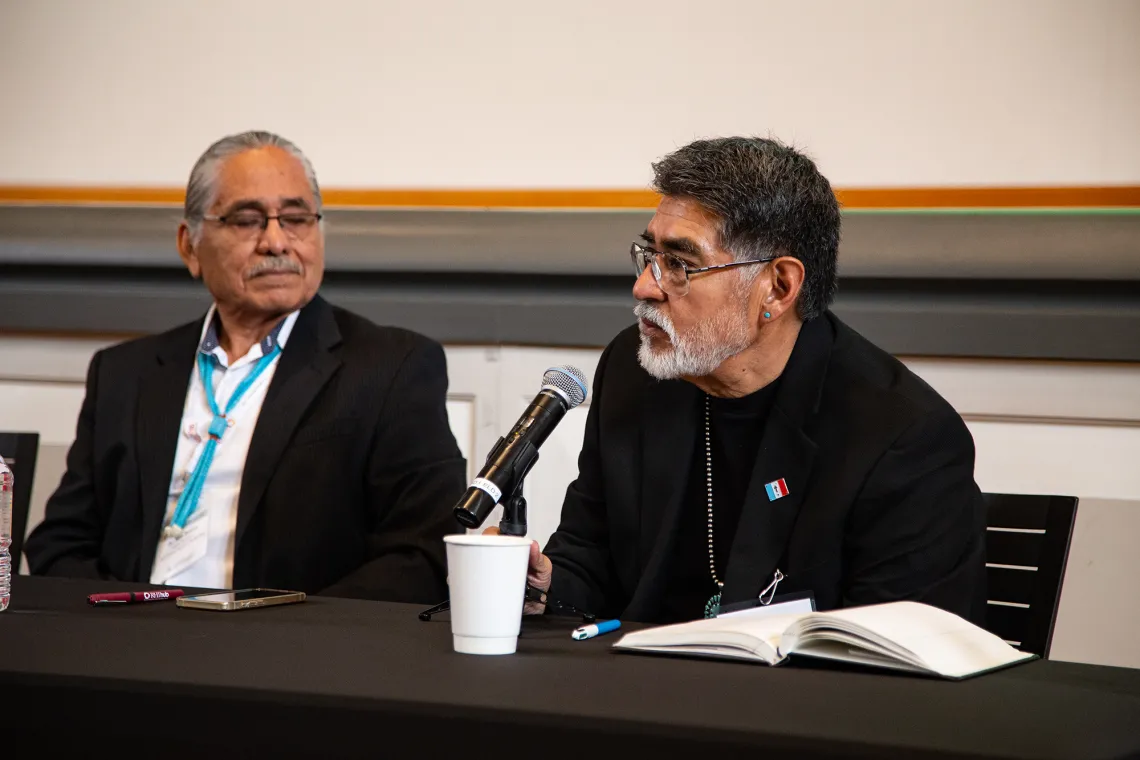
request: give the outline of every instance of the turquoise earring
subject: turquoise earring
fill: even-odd
[[[766,319],[770,319],[771,317],[771,313],[766,311],[765,313],[764,311],[764,316]]]

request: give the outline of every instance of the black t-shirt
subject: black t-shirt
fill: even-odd
[[[747,396],[733,399],[708,397],[712,455],[713,518],[716,576],[724,583],[729,556],[761,442],[778,387],[778,380]],[[696,432],[697,438],[687,487],[672,554],[672,564],[662,607],[661,622],[676,622],[703,618],[708,599],[718,591],[709,568],[706,460],[704,437],[704,412],[702,406]]]

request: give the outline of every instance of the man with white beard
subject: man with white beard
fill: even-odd
[[[865,340],[827,310],[836,290],[840,213],[832,188],[809,158],[776,140],[740,137],[695,141],[654,164],[654,187],[664,196],[641,241],[632,245],[638,323],[617,336],[600,357],[576,480],[568,487],[560,524],[542,553],[533,546],[528,581],[546,594],[546,604],[528,603],[528,613],[578,611],[645,622],[669,622],[716,615],[724,606],[767,602],[790,592],[810,593],[820,610],[896,600],[924,601],[981,623],[984,615],[984,511],[973,476],[974,448],[970,434],[955,409],[901,363]]]

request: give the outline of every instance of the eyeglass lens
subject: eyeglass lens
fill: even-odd
[[[309,212],[295,212],[279,214],[273,217],[257,211],[243,211],[226,216],[226,223],[242,234],[250,235],[259,234],[266,229],[270,218],[276,218],[282,230],[287,234],[294,237],[301,237],[307,234],[314,226],[317,221],[317,215]]]
[[[658,285],[669,295],[682,296],[686,294],[689,288],[689,280],[684,263],[679,259],[666,253],[653,251],[636,244],[630,249],[636,276],[640,277],[648,265]]]

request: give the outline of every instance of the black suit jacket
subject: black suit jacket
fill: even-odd
[[[268,586],[332,595],[431,603],[447,596],[443,536],[458,529],[450,509],[466,486],[465,465],[448,424],[445,406],[447,375],[443,348],[423,336],[401,329],[380,327],[317,297],[301,310],[272,379],[253,434],[240,488],[232,581],[236,587]],[[86,393],[62,482],[47,504],[45,518],[25,543],[32,573],[148,582],[166,508],[184,403],[202,329],[200,320],[168,332],[117,345],[96,354],[89,368]]]
[[[829,314],[804,324],[783,375],[755,463],[724,578],[723,605],[755,599],[780,569],[786,576],[777,593],[811,590],[821,610],[895,600],[916,600],[939,606],[979,623],[984,619],[984,508],[973,477],[974,443],[960,416],[936,392],[900,363]],[[554,565],[551,597],[601,615],[655,623],[660,612],[682,509],[705,510],[706,504],[683,504],[701,423],[702,392],[687,381],[656,381],[637,364],[638,333],[635,326],[616,336],[599,361],[577,478],[568,488],[560,525],[544,550]],[[764,484],[784,478],[790,494],[774,501],[768,500]],[[682,538],[704,542],[704,535]]]

